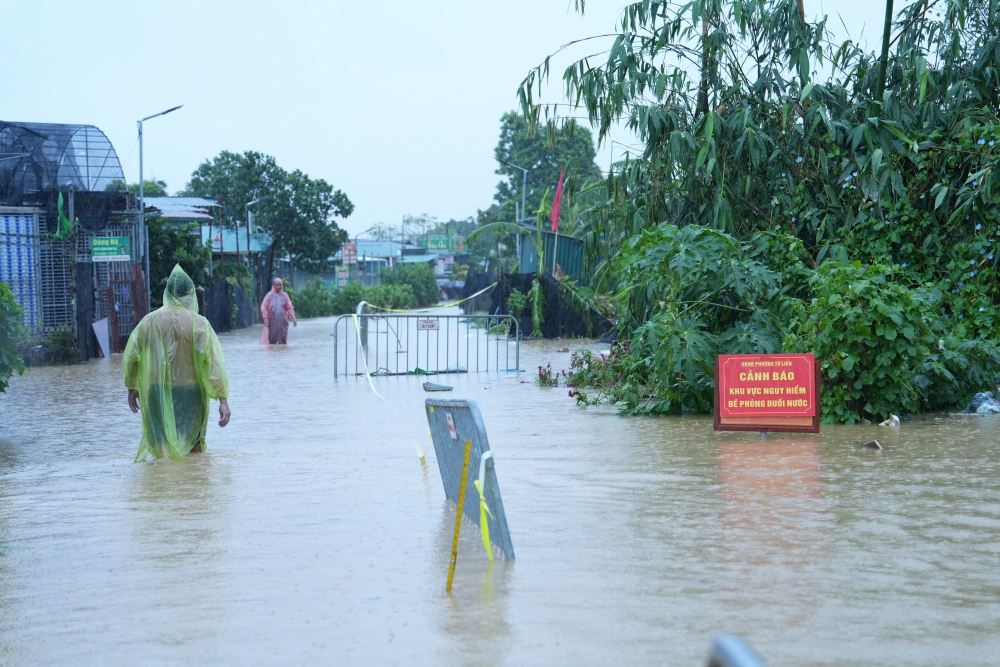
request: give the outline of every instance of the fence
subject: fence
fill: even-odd
[[[110,318],[112,344],[115,351],[120,351],[119,338],[128,335],[147,310],[144,269],[139,259],[139,238],[136,224],[110,224],[97,233],[79,226],[70,239],[61,240],[47,233],[46,213],[41,209],[28,207],[4,207],[0,212],[0,281],[10,286],[22,310],[22,323],[28,335],[43,335],[66,329],[75,329],[83,360],[87,358],[91,340],[90,322],[105,317]],[[130,262],[91,262],[91,238],[104,236],[128,236],[131,240],[132,257]]]
[[[366,365],[371,375],[400,375],[430,373],[503,372],[519,370],[519,352],[520,330],[517,320],[511,316],[469,315],[364,314],[357,316],[357,325],[351,315],[342,315],[334,323],[334,375],[364,375]]]
[[[12,212],[0,216],[0,281],[11,287],[15,298],[22,311],[22,325],[31,332],[37,329],[42,325],[41,300],[41,273],[39,263],[39,254],[38,215],[33,213]]]

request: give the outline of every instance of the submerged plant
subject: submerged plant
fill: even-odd
[[[559,383],[559,373],[553,371],[550,364],[546,364],[546,367],[538,366],[538,375],[536,379],[536,384],[541,387],[556,387]]]

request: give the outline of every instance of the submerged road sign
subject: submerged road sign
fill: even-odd
[[[777,354],[773,355],[721,355],[716,360],[714,430],[774,431],[795,432],[819,432],[820,373],[818,363],[813,354]]]
[[[463,507],[465,516],[482,530],[481,521],[484,517],[487,522],[490,541],[498,546],[509,561],[515,558],[484,423],[476,402],[472,400],[456,400],[426,399],[425,406],[429,425],[446,497],[457,504],[460,489],[466,442],[471,441],[471,453],[468,468]]]

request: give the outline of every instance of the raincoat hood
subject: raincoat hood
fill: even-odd
[[[163,304],[165,308],[175,308],[184,309],[197,313],[198,307],[194,284],[192,280],[177,263],[168,278],[166,288],[163,295]]]

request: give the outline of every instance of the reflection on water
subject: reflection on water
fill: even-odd
[[[510,636],[511,629],[505,618],[510,581],[516,563],[503,560],[502,556],[492,563],[488,559],[479,536],[479,528],[463,517],[458,561],[462,566],[456,568],[456,575],[451,595],[447,595],[447,603],[442,602],[441,612],[437,619],[441,632],[453,640],[455,656],[460,665],[494,665],[502,662]],[[442,594],[446,580],[454,532],[454,517],[456,509],[453,504],[441,503],[441,516],[435,547],[439,564]]]
[[[776,439],[772,436],[772,441],[722,441],[716,445],[719,482],[724,502],[724,556],[728,561],[753,566],[774,562],[793,564],[796,560],[805,561],[823,542],[821,527],[809,519],[823,510],[819,439],[815,437]]]
[[[525,342],[521,376],[449,375],[454,397],[477,399],[486,422],[518,561],[489,564],[474,525],[464,523],[453,595],[444,594],[455,508],[445,502],[436,464],[414,454],[429,449],[420,377],[374,378],[385,403],[374,396],[363,378],[332,378],[332,320],[316,320],[294,328],[287,348],[261,347],[257,328],[221,335],[230,377],[233,421],[226,429],[209,426],[209,451],[186,462],[131,463],[139,442],[140,422],[126,407],[117,359],[60,369],[33,369],[0,396],[0,665],[94,664],[649,665],[702,663],[711,638],[719,632],[741,632],[772,665],[971,665],[1000,663],[1000,420],[944,417],[905,421],[901,428],[825,427],[819,435],[713,433],[708,418],[624,418],[608,407],[578,408],[562,389],[539,389],[529,382],[537,364],[568,368],[567,342]],[[881,453],[858,446],[876,435],[887,445]]]

